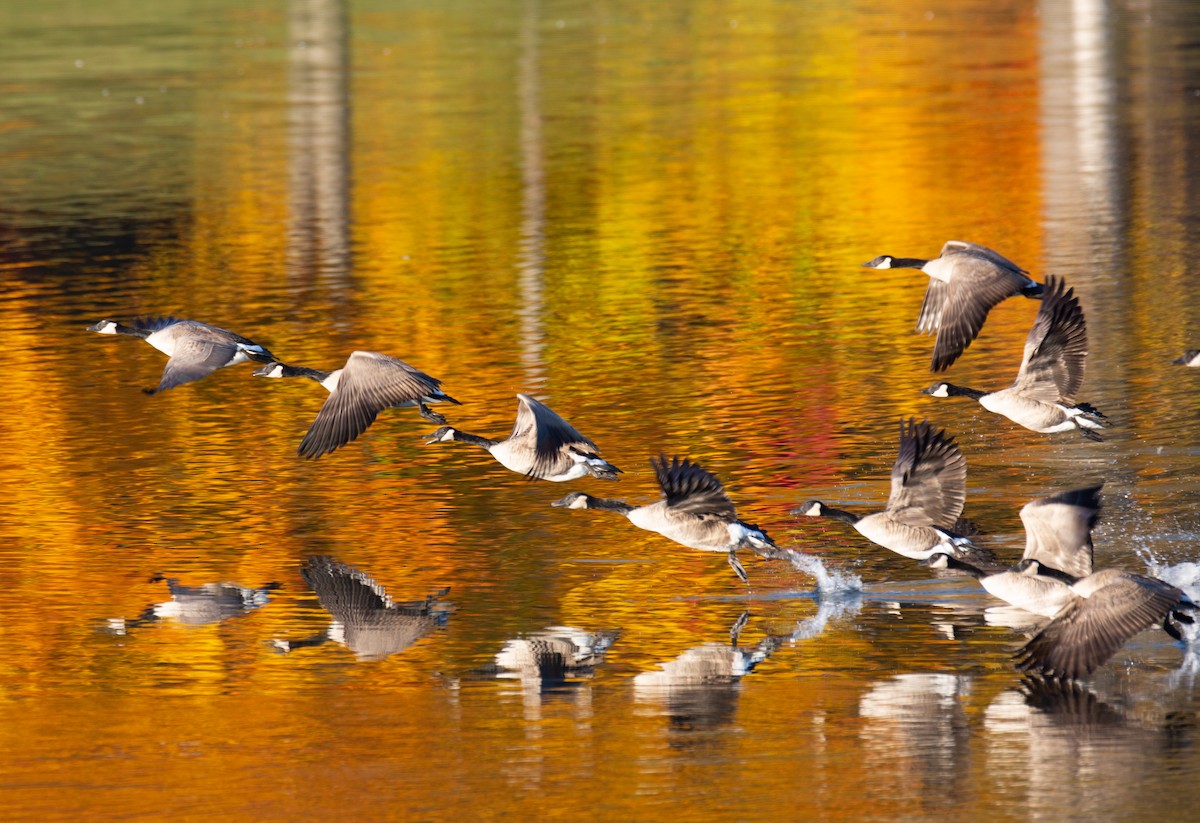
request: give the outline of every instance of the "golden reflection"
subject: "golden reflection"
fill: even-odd
[[[927,600],[884,581],[926,579],[927,571],[874,557],[848,536],[802,527],[786,510],[824,489],[884,500],[897,419],[925,416],[954,433],[967,455],[969,508],[998,546],[1017,540],[1019,504],[1085,469],[1124,487],[1109,528],[1113,555],[1149,545],[1178,562],[1190,552],[1195,469],[1192,374],[1158,366],[1188,348],[1200,307],[1193,288],[1192,156],[1195,22],[1170,1],[1145,20],[1113,5],[1073,23],[1048,5],[970,0],[944,12],[890,0],[844,5],[563,2],[416,4],[298,0],[278,9],[172,1],[89,6],[57,1],[1,7],[6,122],[0,124],[0,239],[6,399],[0,410],[5,653],[0,668],[2,810],[7,817],[157,815],[181,794],[235,816],[381,819],[492,816],[718,820],[983,818],[1016,796],[1016,815],[1171,816],[1196,770],[1194,694],[1173,647],[1145,638],[1147,666],[1111,664],[1097,678],[1114,696],[1050,706],[1018,687],[1007,652],[1015,637],[959,589]],[[259,340],[287,362],[337,363],[354,349],[388,351],[442,378],[474,431],[507,432],[515,393],[532,391],[585,431],[626,474],[606,488],[587,478],[570,488],[636,501],[656,499],[650,456],[688,453],[721,478],[742,515],[785,545],[866,580],[868,592],[837,611],[801,569],[747,557],[748,588],[714,558],[603,518],[566,517],[549,505],[564,494],[473,455],[421,445],[431,426],[409,414],[385,415],[354,442],[313,464],[294,455],[318,403],[309,387],[272,386],[236,368],[149,398],[164,364],[148,347],[108,347],[83,330],[102,316],[196,316]],[[1071,267],[1095,337],[1086,395],[1120,420],[1104,446],[1032,442],[968,407],[940,407],[921,395],[932,341],[913,330],[926,276],[861,268],[877,253],[928,256],[956,237],[992,246],[1036,275]],[[1037,307],[1008,300],[955,368],[954,383],[1001,386],[1014,372]],[[547,626],[621,635],[587,666],[496,666]],[[159,575],[207,592],[203,581],[279,582],[266,597],[221,591],[209,616],[169,620]],[[1057,47],[1065,29],[1085,35],[1081,48]],[[734,645],[727,632],[745,609],[752,616]]]

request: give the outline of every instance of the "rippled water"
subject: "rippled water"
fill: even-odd
[[[1082,686],[1053,690],[1020,680],[1008,655],[1022,636],[977,586],[876,550],[842,525],[787,514],[806,498],[866,511],[885,501],[900,418],[927,417],[954,433],[969,461],[967,515],[1002,556],[1022,551],[1021,504],[1065,488],[1105,482],[1097,564],[1151,572],[1200,596],[1197,370],[1169,363],[1200,340],[1192,264],[1200,251],[1195,199],[1200,118],[1200,16],[1190,2],[1101,3],[815,4],[343,3],[313,0],[251,10],[234,3],[50,2],[0,8],[0,312],[7,358],[1,512],[0,810],[6,818],[80,818],[445,819],[519,815],[531,819],[866,819],[1178,818],[1198,779],[1196,652],[1156,631],[1137,636]],[[932,257],[947,238],[971,239],[1076,287],[1088,315],[1091,349],[1083,396],[1117,423],[1102,443],[1029,433],[968,404],[922,396],[932,340],[913,333],[925,276],[860,268],[877,253]],[[529,482],[466,445],[422,445],[433,426],[409,410],[388,410],[360,440],[314,462],[294,454],[325,393],[308,381],[260,381],[243,365],[150,398],[166,360],[144,343],[84,332],[97,319],[175,313],[248,334],[289,362],[334,369],[353,349],[383,350],[437,376],[463,404],[445,412],[461,429],[500,437],[511,428],[518,391],[544,398],[625,471],[619,484]],[[551,508],[569,487],[640,502],[657,497],[650,456],[686,454],[721,476],[741,514],[798,554],[794,564],[744,558],[751,582],[741,585],[719,554],[691,551],[604,513]],[[949,379],[990,389],[1012,381],[1036,304],[1013,299],[999,306]],[[355,626],[355,609],[388,603],[386,622]]]

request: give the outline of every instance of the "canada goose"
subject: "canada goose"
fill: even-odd
[[[1191,367],[1200,367],[1200,349],[1187,350],[1184,355],[1172,361],[1174,364],[1183,365]]]
[[[861,265],[877,269],[918,268],[930,277],[916,328],[923,333],[938,332],[930,367],[933,372],[944,371],[959,357],[977,336],[991,308],[1010,296],[1021,295],[1035,299],[1043,294],[1043,286],[1032,280],[1026,271],[991,249],[973,243],[952,240],[945,243],[939,257],[930,260],[882,255]]]
[[[546,405],[527,394],[518,394],[519,405],[513,430],[506,439],[495,440],[443,426],[427,437],[426,443],[458,441],[474,444],[485,449],[504,467],[528,477],[558,482],[574,480],[588,475],[607,480],[616,480],[621,470],[599,457],[597,446]]]
[[[1079,579],[1091,574],[1094,554],[1091,532],[1095,525],[1100,508],[1099,494],[1102,485],[1066,492],[1027,503],[1019,512],[1026,534],[1026,545],[1021,561],[1011,567],[998,564],[977,564],[937,553],[923,563],[935,568],[954,568],[965,571],[978,579],[982,587],[994,596],[1025,611],[1052,618],[1075,597],[1070,586]]]
[[[420,601],[395,602],[378,582],[360,570],[326,556],[312,556],[301,571],[323,608],[333,617],[332,625],[325,631],[313,637],[293,641],[275,640],[275,646],[283,651],[322,644],[330,640],[344,644],[362,659],[381,659],[404,650],[427,634],[446,623],[449,613],[439,600],[450,590],[444,589]]]
[[[1072,598],[1052,620],[1014,653],[1017,669],[1050,678],[1076,679],[1090,674],[1110,657],[1128,640],[1144,630],[1158,624],[1175,640],[1184,639],[1180,623],[1191,624],[1195,620],[1183,610],[1196,611],[1196,605],[1183,591],[1159,579],[1116,569],[1103,569],[1080,579],[1071,585]]]
[[[274,356],[263,346],[232,332],[196,321],[169,317],[133,319],[130,326],[106,319],[89,326],[87,330],[103,334],[132,336],[140,338],[170,357],[157,388],[142,390],[151,395],[205,377],[220,368],[252,360],[265,363],[275,360]]]
[[[884,511],[860,515],[828,506],[819,500],[811,500],[792,510],[792,514],[837,519],[850,524],[861,534],[874,543],[909,558],[925,559],[937,552],[945,552],[961,557],[989,560],[995,558],[989,550],[976,546],[967,538],[956,532],[966,496],[966,461],[953,438],[926,421],[918,423],[911,418],[906,422],[901,419],[898,455],[891,472],[891,491]]]
[[[1013,386],[991,393],[938,381],[921,392],[937,397],[965,397],[978,401],[985,409],[1004,416],[1030,430],[1047,433],[1076,430],[1087,439],[1099,441],[1103,438],[1093,430],[1112,425],[1105,416],[1089,404],[1075,402],[1074,397],[1082,382],[1087,351],[1087,335],[1084,314],[1073,292],[1061,278],[1047,277],[1045,297],[1025,343],[1024,355]]]
[[[355,439],[373,423],[379,412],[386,408],[416,406],[421,416],[443,425],[445,418],[429,409],[425,403],[440,402],[461,403],[440,390],[440,381],[395,358],[377,352],[354,351],[343,367],[329,372],[272,362],[255,371],[253,375],[273,378],[308,377],[331,392],[298,447],[300,456],[315,459],[338,448]]]
[[[777,547],[770,537],[755,525],[737,519],[735,508],[716,476],[689,460],[676,457],[669,461],[661,455],[650,461],[662,492],[662,499],[651,504],[635,507],[620,500],[602,499],[576,491],[551,504],[556,507],[575,509],[598,509],[617,512],[627,517],[634,526],[654,532],[690,548],[727,552],[729,564],[743,582],[747,581],[746,573],[735,553],[738,548],[748,547],[769,557]]]

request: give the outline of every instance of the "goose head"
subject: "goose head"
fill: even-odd
[[[584,509],[589,508],[589,496],[584,492],[574,491],[569,493],[561,499],[551,503],[552,507],[557,507],[573,509]]]
[[[789,510],[789,514],[815,517],[824,516],[827,508],[824,503],[818,500],[810,500],[799,506]]]
[[[425,444],[431,444],[437,442],[448,442],[455,439],[456,430],[448,426],[442,426],[431,434],[426,436],[425,440]]]
[[[253,376],[273,378],[280,378],[284,377],[284,368],[282,363],[276,362],[271,362],[254,371]]]
[[[102,334],[112,334],[114,335],[119,333],[117,329],[118,325],[115,321],[108,319],[104,319],[86,328],[90,331]]]
[[[945,570],[950,568],[950,556],[943,552],[936,552],[927,558],[918,561],[918,564],[932,569]]]
[[[934,397],[950,397],[950,387],[948,383],[942,382],[935,382],[928,387],[920,390],[922,393],[930,395]]]
[[[1184,355],[1172,361],[1175,364],[1189,366],[1200,366],[1200,349],[1187,350]]]
[[[891,269],[894,257],[890,255],[881,255],[861,265],[864,267],[879,269]]]

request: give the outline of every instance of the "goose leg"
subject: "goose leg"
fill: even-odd
[[[421,416],[440,425],[446,424],[446,418],[442,415],[433,411],[422,401],[417,401],[418,410]]]
[[[735,551],[730,549],[728,556],[728,560],[729,564],[742,582],[748,582],[748,578],[744,568],[736,556]]]

